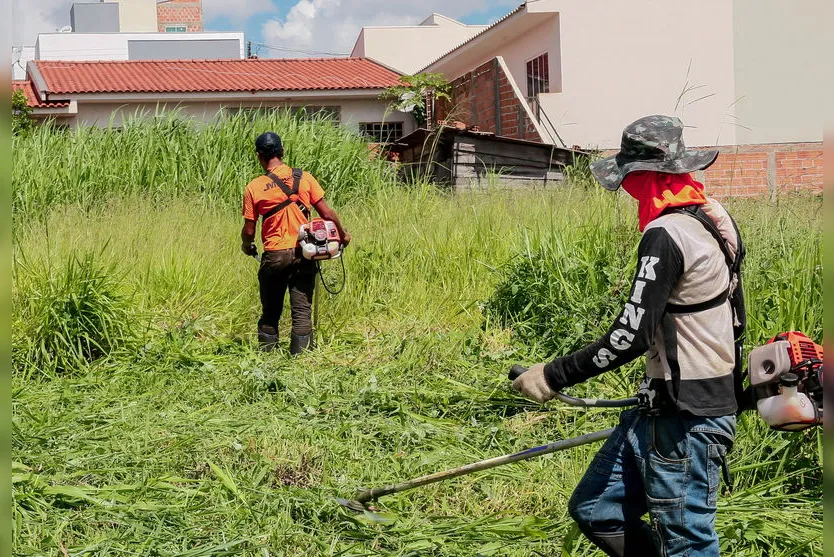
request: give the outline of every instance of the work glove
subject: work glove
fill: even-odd
[[[248,256],[256,256],[258,253],[257,247],[255,243],[245,244],[245,243],[241,245],[241,249],[244,254]]]
[[[540,363],[532,366],[524,373],[517,377],[512,384],[513,389],[519,392],[528,398],[538,402],[543,403],[555,397],[558,393],[552,389],[545,378],[544,369],[545,364]]]
[[[351,241],[352,237],[350,233],[349,232],[345,230],[344,232],[344,236],[341,241],[343,247],[347,247]]]

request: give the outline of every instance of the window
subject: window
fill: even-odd
[[[373,123],[359,123],[360,132],[369,139],[378,143],[390,143],[400,138],[403,134],[403,122],[375,122]]]
[[[341,106],[301,106],[299,107],[289,107],[292,114],[306,119],[321,118],[329,120],[337,124],[340,122]]]
[[[533,98],[541,93],[550,93],[549,82],[548,53],[545,53],[527,62],[527,98]]]
[[[335,124],[340,124],[341,106],[303,106],[299,107],[275,106],[271,107],[267,106],[247,107],[227,107],[225,111],[227,115],[232,116],[237,114],[241,114],[247,119],[251,121],[260,118],[268,118],[277,113],[284,113],[288,112],[296,117],[308,119],[319,117],[330,121]]]
[[[164,28],[164,32],[169,33],[183,33],[187,32],[187,27],[184,25],[166,25]]]

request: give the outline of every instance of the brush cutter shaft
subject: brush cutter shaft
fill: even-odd
[[[400,492],[433,483],[511,463],[532,458],[594,442],[610,437],[615,428],[610,428],[605,430],[579,436],[528,449],[514,454],[500,456],[469,464],[456,468],[424,476],[411,480],[378,488],[363,490],[357,494],[356,501],[363,504],[389,494]]]
[[[584,407],[623,407],[634,406],[638,404],[638,399],[635,397],[630,398],[613,400],[603,399],[581,398],[572,397],[558,392],[555,398],[562,402],[573,406]],[[514,380],[528,370],[522,366],[517,364],[512,366],[508,375],[510,380]]]

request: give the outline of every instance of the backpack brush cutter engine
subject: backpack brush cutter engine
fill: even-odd
[[[332,295],[339,294],[345,286],[346,273],[344,263],[342,259],[342,275],[341,286],[336,290],[331,290],[330,286],[325,282],[319,263],[324,260],[341,258],[344,249],[338,229],[333,221],[320,218],[314,218],[307,223],[300,225],[298,233],[298,240],[302,255],[306,259],[316,262],[318,272],[323,286]],[[261,262],[261,255],[257,251],[254,243],[252,243],[252,257]]]
[[[320,218],[314,218],[308,223],[302,224],[299,228],[298,239],[304,259],[317,261],[338,258],[342,255],[343,248],[338,230],[334,222]]]
[[[771,428],[779,430],[796,431],[823,424],[823,347],[815,343],[803,333],[793,331],[777,334],[766,344],[751,351],[748,358],[748,369],[750,384],[748,391],[760,415]]]
[[[342,256],[344,247],[336,224],[332,221],[320,218],[314,218],[299,227],[298,240],[303,258],[317,262],[316,263],[320,279],[325,290],[332,295],[339,294],[345,286],[346,272]],[[334,290],[327,284],[322,273],[320,262],[325,260],[340,258],[342,269],[342,276],[341,285],[338,289]]]

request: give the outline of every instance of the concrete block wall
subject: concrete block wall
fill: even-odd
[[[169,1],[157,4],[157,22],[159,31],[164,32],[166,26],[175,25],[185,25],[187,32],[203,32],[202,11],[202,0],[169,0]]]
[[[478,126],[481,131],[488,131],[500,136],[539,142],[543,141],[528,116],[524,108],[526,100],[517,96],[509,80],[496,59],[492,59],[464,75],[452,81],[452,101],[437,101],[430,121],[455,120],[464,122],[469,126]]]

